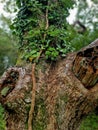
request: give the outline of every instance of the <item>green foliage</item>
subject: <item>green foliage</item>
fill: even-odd
[[[2,30],[4,29],[0,29],[0,75],[4,72],[6,68],[10,66],[15,64],[17,56],[17,47],[15,46],[16,40],[17,39],[13,39],[11,36],[11,34],[7,33],[4,31]]]
[[[86,46],[92,42],[96,39],[98,38],[98,30],[88,30],[85,32],[83,33],[85,34],[77,33],[78,32],[74,30],[76,29],[73,29],[70,25],[68,28],[70,34],[67,40],[69,41],[71,45],[74,49],[74,50],[78,51],[76,50],[79,50],[85,46]]]
[[[4,6],[4,11],[3,12],[4,12],[4,14],[3,13],[0,15],[0,75],[2,75],[3,72],[7,69],[7,67],[9,67],[9,66],[13,66],[15,63],[16,62],[16,58],[17,58],[17,47],[16,48],[17,38],[15,36],[12,36],[12,33],[9,27],[10,25],[12,20],[12,16],[14,16],[14,15],[12,15],[12,13],[13,11],[12,11],[14,7],[15,1],[14,0],[1,0],[0,2],[2,2]],[[7,18],[7,15],[5,16],[5,14],[9,14]],[[4,11],[8,11],[6,13]],[[9,8],[10,8],[10,9]]]
[[[91,2],[89,2],[86,0],[85,1],[79,0],[78,3],[78,7],[77,5],[78,11],[77,12],[76,19],[77,19],[83,23],[86,27],[92,29],[92,30],[96,30],[97,29],[98,31],[98,1],[96,0],[91,0]]]
[[[70,42],[73,48],[74,46],[75,50],[78,50],[85,46],[86,46],[92,42],[96,39],[98,38],[98,16],[97,18],[98,14],[98,4],[97,0],[91,0],[91,5],[90,2],[89,4],[87,0],[83,1],[79,0],[78,1],[75,7],[78,9],[76,16],[76,20],[80,21],[82,24],[83,25],[86,27],[86,31],[82,33],[77,33],[77,29],[73,28],[73,26],[68,26],[68,28],[70,35],[68,41],[70,41]],[[80,25],[79,28],[80,29],[81,29]]]
[[[87,117],[84,121],[83,121],[81,125],[80,130],[98,130],[98,115],[94,114],[96,113],[92,113],[88,116]]]
[[[62,57],[63,56],[64,57],[67,52],[72,51],[73,51],[73,49],[69,42],[68,40],[67,42],[67,36],[68,38],[69,34],[66,27],[67,27],[68,23],[67,24],[66,18],[69,14],[69,9],[73,7],[73,1],[71,0],[67,1],[63,0],[60,1],[56,0],[48,0],[50,1],[44,0],[45,1],[37,0],[24,0],[22,1],[16,0],[17,5],[19,9],[19,11],[16,18],[14,19],[14,23],[11,27],[13,30],[14,28],[14,33],[19,37],[20,41],[19,40],[20,45],[20,49],[24,51],[24,55],[23,57],[27,60],[33,61],[40,55],[40,51],[42,50],[44,58],[44,59],[49,60],[57,60],[58,56]]]
[[[5,130],[5,125],[4,114],[4,110],[2,106],[1,105],[0,103],[0,130]]]
[[[10,88],[8,86],[4,88],[3,88],[1,92],[2,97],[3,96],[7,96],[6,95],[8,92]]]

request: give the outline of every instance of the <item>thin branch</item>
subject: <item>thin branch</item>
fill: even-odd
[[[88,29],[84,26],[86,25],[84,25],[78,20],[74,22],[73,26],[76,27],[74,26],[79,25],[80,29],[77,30],[78,33],[83,33]]]
[[[49,26],[49,22],[48,15],[48,7],[46,10],[46,25],[45,29],[47,30]]]
[[[48,12],[48,8],[46,8],[45,19],[46,24],[45,29],[46,31],[48,29],[49,25]],[[44,41],[46,37],[46,32],[44,35]],[[49,1],[48,4],[47,6],[49,6]]]

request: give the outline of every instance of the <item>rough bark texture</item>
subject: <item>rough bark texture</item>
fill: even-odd
[[[6,124],[7,130],[25,130],[25,125],[27,118],[27,112],[26,108],[28,107],[28,103],[30,106],[30,100],[31,80],[30,72],[25,69],[16,67],[11,67],[4,73],[0,81],[0,101],[4,107],[6,111],[6,115],[5,113],[6,119]]]
[[[86,115],[90,112],[94,110],[98,104],[98,48],[98,40],[96,40],[96,41],[92,43],[78,52],[70,54],[65,58],[67,59],[59,60],[58,62],[50,64],[45,62],[44,60],[40,60],[39,64],[36,67],[36,84],[37,86],[36,91],[35,104],[33,116],[33,120],[32,124],[33,130],[78,130],[81,122]],[[28,117],[29,109],[30,109],[31,97],[32,82],[31,79],[31,68],[24,68],[14,67],[7,70],[2,77],[0,81],[0,101],[5,108],[6,112],[6,119],[7,125],[6,123],[7,130],[25,130],[27,129],[26,125]]]
[[[94,42],[87,47],[86,47],[82,49],[78,52],[74,61],[73,67],[73,71],[78,79],[83,83],[86,88],[90,88],[92,87],[97,83],[98,79],[98,41],[96,41]]]

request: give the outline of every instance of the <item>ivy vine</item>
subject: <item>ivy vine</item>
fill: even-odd
[[[40,55],[40,51],[42,50],[42,57],[47,60],[51,60],[54,61],[58,59],[58,57],[65,57],[66,55],[69,51],[73,51],[74,48],[73,48],[68,40],[69,35],[70,35],[68,31],[67,32],[67,27],[68,23],[67,23],[66,19],[69,14],[69,9],[73,7],[73,0],[65,1],[67,0],[16,0],[16,3],[19,9],[19,10],[12,26],[11,27],[16,35],[19,37],[19,42],[20,48],[24,53],[23,57],[27,60],[31,61],[31,62],[35,61],[38,56]]]

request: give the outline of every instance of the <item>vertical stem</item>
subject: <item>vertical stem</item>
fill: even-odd
[[[48,8],[46,8],[45,19],[46,24],[45,29],[46,31],[48,29],[49,25],[48,12]],[[44,41],[46,37],[46,32],[44,35]],[[49,6],[49,1],[48,4],[47,6]]]
[[[33,115],[35,103],[36,87],[36,82],[35,73],[34,75],[35,71],[36,64],[35,62],[32,66],[32,78],[33,84],[32,93],[31,106],[29,113],[28,126],[28,130],[32,130],[32,125]],[[48,13],[48,7],[46,10],[45,18],[46,24],[45,29],[47,30],[49,26]],[[39,57],[37,57],[37,61],[39,59],[42,52],[42,51],[41,49]],[[44,35],[44,41],[46,37],[46,32]],[[48,4],[49,6],[49,1]]]
[[[48,9],[46,9],[46,19],[45,17],[46,21],[46,25],[45,29],[47,30],[49,26],[48,14]]]
[[[36,63],[35,62],[32,66],[32,80],[33,84],[32,93],[31,106],[29,113],[28,126],[28,130],[32,130],[32,125],[33,115],[35,103],[36,87],[36,83],[35,72]]]
[[[31,106],[29,113],[28,124],[28,130],[32,130],[32,123],[34,110],[35,103],[36,89],[36,80],[35,73],[36,63],[32,64],[32,83],[33,81],[32,85],[33,85],[32,89],[32,93]],[[40,56],[41,55],[43,50],[41,48],[39,56],[35,59],[38,60],[39,60]]]

